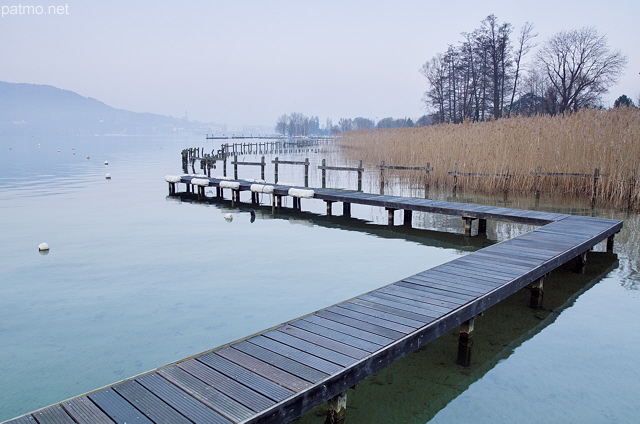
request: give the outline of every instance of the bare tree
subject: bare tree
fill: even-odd
[[[561,32],[555,35],[545,43],[538,55],[544,70],[549,79],[553,93],[558,100],[557,110],[560,114],[569,111],[575,111],[585,106],[592,105],[599,100],[600,96],[607,92],[609,86],[615,83],[626,65],[626,57],[619,51],[612,51],[608,48],[606,37],[598,34],[594,27],[586,27],[581,29]]]
[[[518,39],[518,48],[514,56],[515,69],[511,97],[509,104],[508,118],[510,117],[515,97],[517,91],[520,73],[522,67],[521,64],[523,58],[535,45],[532,44],[532,39],[538,36],[533,31],[534,25],[527,21],[521,29],[519,38]]]

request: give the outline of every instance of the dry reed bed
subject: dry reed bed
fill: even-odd
[[[546,194],[592,196],[593,178],[534,176],[532,172],[593,174],[598,167],[602,176],[597,182],[597,202],[609,205],[639,207],[640,113],[639,109],[621,108],[607,111],[587,110],[564,116],[517,117],[482,123],[445,124],[430,127],[359,131],[342,134],[341,144],[344,154],[353,159],[361,159],[370,169],[384,161],[386,165],[425,166],[428,161],[431,165],[430,182],[431,187],[453,187],[453,177],[447,173],[453,171],[456,163],[458,173],[509,174],[509,178],[458,177],[458,188],[486,193],[508,192],[535,193],[537,189]],[[424,180],[424,171],[399,171],[397,176],[405,176],[417,183]]]

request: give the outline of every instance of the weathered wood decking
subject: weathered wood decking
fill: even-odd
[[[378,289],[248,338],[166,366],[145,374],[40,410],[8,422],[18,423],[285,423],[324,401],[332,398],[376,372],[448,331],[470,320],[483,311],[563,264],[583,254],[603,240],[612,241],[613,235],[622,229],[622,221],[475,205],[378,195],[327,189],[315,189],[314,198],[329,202],[357,203],[384,207],[390,210],[421,211],[473,218],[527,223],[542,226],[526,234],[488,247]],[[276,186],[275,195],[287,195],[289,186]],[[239,190],[248,190],[251,183],[241,182]],[[221,180],[210,179],[210,185],[216,187]],[[181,183],[189,183],[192,177],[183,177]]]

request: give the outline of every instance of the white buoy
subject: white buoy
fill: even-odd
[[[230,213],[228,213],[224,215],[224,219],[229,222],[231,222],[233,219],[233,215]]]
[[[40,243],[38,246],[39,251],[48,251],[49,249],[49,247],[47,243],[43,242],[44,243]]]
[[[109,165],[109,163],[110,162],[106,161],[104,163],[105,166]]]
[[[108,172],[105,176],[106,179],[111,179],[111,176]]]

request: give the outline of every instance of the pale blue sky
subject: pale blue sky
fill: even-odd
[[[421,97],[428,86],[418,70],[425,61],[461,40],[460,33],[473,31],[487,15],[492,14],[514,26],[514,41],[523,22],[532,21],[539,35],[538,44],[560,30],[593,26],[629,58],[627,72],[605,99],[609,103],[623,93],[637,101],[640,94],[640,62],[638,40],[639,1],[634,0],[584,1],[428,1],[399,0],[393,1],[289,1],[179,1],[100,0],[82,1],[46,0],[22,1],[0,0],[0,6],[27,5],[47,7],[63,6],[68,15],[11,15],[0,18],[0,80],[52,85],[103,101],[112,106],[139,112],[150,112],[181,117],[187,112],[190,119],[222,123],[273,125],[280,114],[295,112],[320,116],[320,120],[362,116],[376,120],[387,116],[416,118],[426,112]]]

